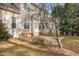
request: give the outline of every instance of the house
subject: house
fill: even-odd
[[[2,20],[2,21],[5,25],[5,26],[9,32],[9,33],[15,37],[14,33],[15,35],[15,31],[19,30],[17,29],[18,27],[17,23],[18,25],[20,11],[15,5],[7,3],[0,3],[0,20]],[[16,29],[15,30],[15,28],[16,28]],[[17,36],[17,35],[16,34],[16,36]]]
[[[0,3],[0,20],[2,20],[5,25],[6,28],[7,26],[7,29],[11,35],[13,35],[14,38],[18,38],[22,33],[26,33],[30,35],[34,35],[47,34],[49,31],[42,20],[41,21],[39,14],[38,16],[39,12],[39,8],[33,4],[27,3],[14,3],[16,4],[12,3]],[[51,25],[54,29],[55,30],[54,24],[52,25]],[[52,16],[49,16],[49,20],[51,17]],[[43,11],[42,12],[43,14]]]
[[[40,7],[39,7],[36,5],[32,3],[31,4],[27,3],[22,3],[21,6],[20,10],[21,8],[21,13],[22,17],[21,15],[22,19],[22,26],[23,28],[21,33],[29,33],[31,35],[41,35],[39,34],[49,35],[49,30],[46,26],[43,20],[41,19],[42,15],[44,15],[44,11],[41,11],[41,17],[40,15],[37,15],[40,13],[39,9],[40,11]],[[52,29],[52,33],[53,32],[57,31],[55,29],[55,24],[51,21],[49,21],[53,19],[51,19],[52,17],[50,15],[46,14],[48,17],[49,25],[50,25]]]
[[[25,3],[19,4],[21,5],[21,9],[20,7],[21,11],[22,23],[21,24],[23,28],[22,29],[22,33],[27,33],[32,35],[35,34],[33,35],[38,35],[39,33],[39,27],[38,29],[39,23],[39,18],[37,14],[38,14],[39,10],[39,9],[34,6],[33,5],[28,3],[29,4]]]

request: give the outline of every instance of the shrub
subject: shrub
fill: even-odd
[[[41,47],[43,47],[47,48],[52,47],[52,43],[49,41],[43,38],[39,37],[33,37],[32,39],[32,43],[36,45],[41,45]]]
[[[4,25],[0,19],[0,41],[3,41],[9,39],[11,36],[8,32],[6,27]]]

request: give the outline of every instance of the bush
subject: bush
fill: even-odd
[[[32,43],[36,45],[41,45],[41,47],[43,47],[47,48],[52,47],[52,43],[49,41],[43,38],[39,37],[33,37],[32,39]]]
[[[11,36],[8,32],[6,27],[4,25],[0,19],[0,41],[8,40]]]

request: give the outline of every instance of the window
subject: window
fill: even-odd
[[[30,24],[28,23],[24,23],[24,29],[29,29],[30,28]]]
[[[42,21],[39,25],[39,29],[45,29],[45,26],[43,22]]]
[[[12,17],[12,24],[11,22],[12,28],[16,28],[16,18],[14,17]]]

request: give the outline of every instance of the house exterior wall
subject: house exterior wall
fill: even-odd
[[[33,5],[29,4],[26,5],[26,7],[27,9],[24,8],[25,4],[23,3],[22,3],[20,8],[21,14],[22,27],[22,32],[25,33],[23,32],[31,34],[33,30],[33,34],[36,35],[38,35],[39,31],[38,27],[40,27],[38,25],[39,23],[37,18],[35,14],[36,13],[36,9]],[[30,24],[30,28],[28,29],[26,29],[28,28],[24,29],[24,22],[29,23]],[[28,9],[29,9],[29,10],[28,11]],[[32,25],[32,23],[33,23],[33,24]]]
[[[29,33],[30,34],[32,33],[33,30],[33,33],[34,35],[45,34],[45,35],[49,35],[49,29],[45,26],[45,23],[44,26],[46,27],[44,29],[41,29],[39,27],[41,22],[41,19],[39,18],[40,16],[34,15],[37,14],[39,12],[39,9],[32,5],[32,4],[30,4],[29,3],[26,6],[27,9],[24,8],[24,3],[19,4],[22,6],[20,7],[20,12],[21,12],[20,17],[21,17],[21,33]],[[24,22],[29,22],[30,25],[30,28],[29,29],[24,29]],[[52,32],[55,32],[55,25],[50,22],[49,22],[50,27],[54,28],[52,29]],[[44,15],[44,12],[42,10],[41,15]],[[48,20],[52,20],[50,19],[51,17],[49,15]],[[41,16],[42,18],[43,16]],[[28,10],[28,9],[30,9]],[[32,23],[33,23],[33,24]],[[31,24],[32,24],[32,25]],[[32,29],[32,30],[31,30]]]
[[[19,15],[15,13],[10,12],[5,10],[2,10],[2,21],[5,25],[5,26],[11,35],[13,35],[14,38],[19,36],[19,23],[20,19],[19,21]],[[13,29],[11,25],[12,21],[12,17],[15,17],[16,23],[16,27],[13,31]]]
[[[32,32],[34,35],[39,35],[41,32],[42,34],[48,34],[49,33],[49,29],[45,26],[45,23],[44,26],[46,27],[44,29],[41,29],[39,27],[41,22],[40,16],[38,14],[39,13],[39,9],[37,7],[33,6],[33,5],[28,3],[28,4],[26,5],[26,10],[24,6],[25,6],[25,4],[24,3],[21,3],[19,4],[20,14],[14,13],[13,12],[10,12],[6,10],[0,9],[0,17],[5,25],[5,27],[7,27],[7,29],[11,35],[13,35],[13,38],[18,38],[22,33],[27,33],[28,34],[31,35]],[[12,28],[12,17],[15,17],[15,20],[16,20],[16,28]],[[45,14],[43,12],[41,13],[42,15]],[[51,27],[54,25],[51,25],[51,23],[50,23]],[[27,25],[25,29],[25,25]],[[28,28],[28,26],[30,27]],[[28,9],[30,9],[28,10]],[[24,24],[26,24],[24,25]],[[42,17],[42,16],[41,16]],[[49,18],[50,18],[50,17]],[[28,24],[29,24],[29,25]],[[53,31],[54,32],[54,31]]]
[[[42,23],[44,25],[38,24],[41,25],[42,28],[39,28],[40,35],[41,34],[46,35],[50,35],[49,27],[52,31],[52,33],[56,33],[56,29],[55,24],[53,21],[53,20],[52,16],[48,15],[47,14],[47,18],[45,20],[41,19],[40,23]],[[47,23],[47,27],[45,23],[45,21]],[[41,14],[43,15],[43,11]],[[48,25],[49,28],[47,28]]]
[[[0,8],[0,20],[2,20],[2,10]]]

